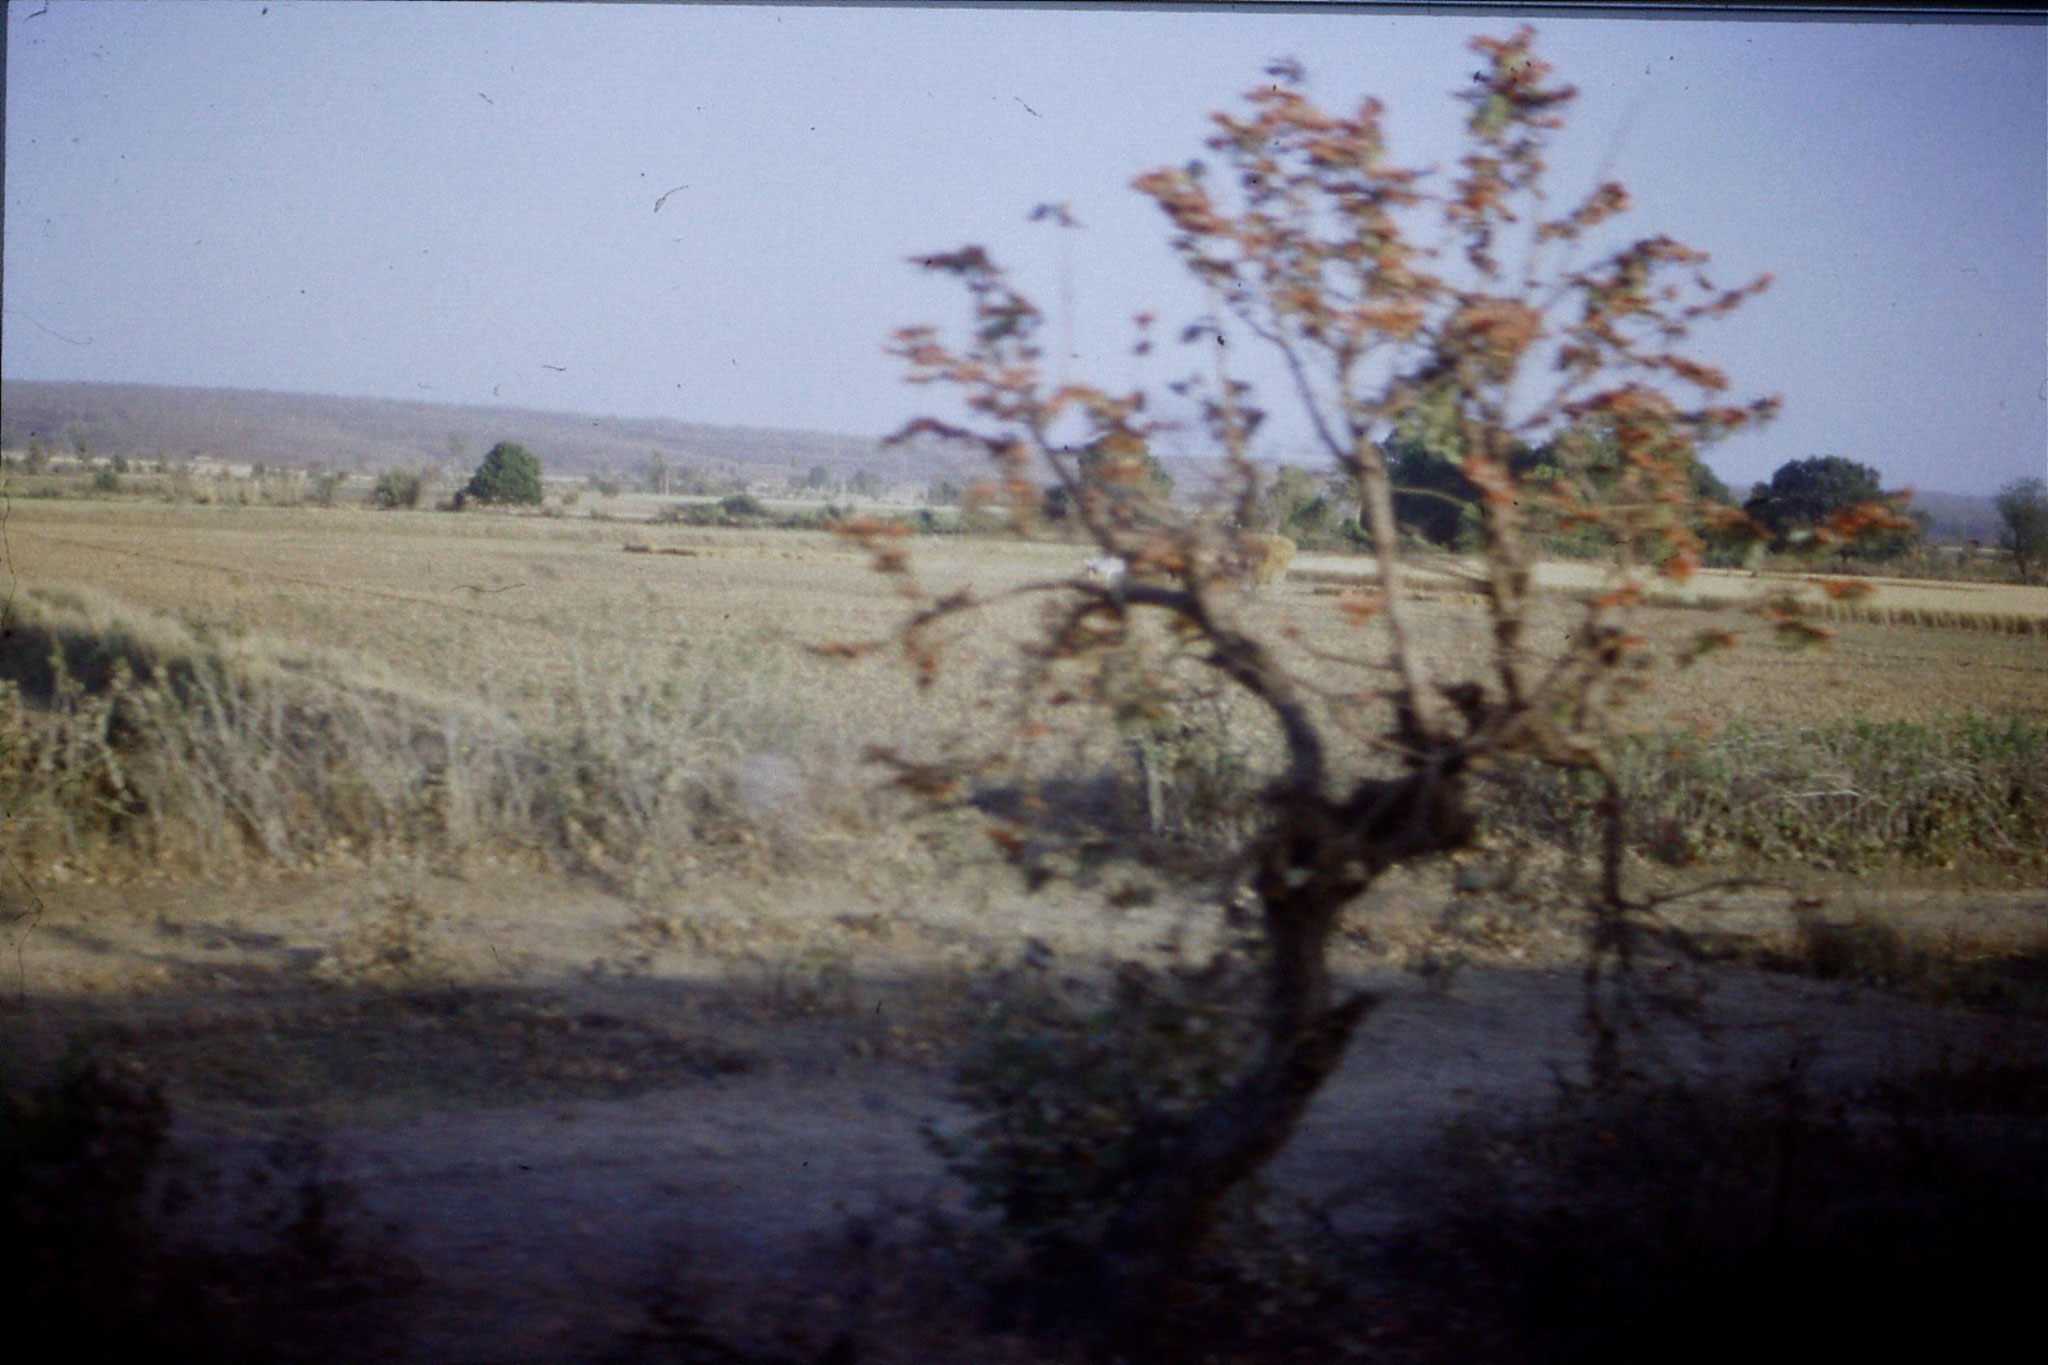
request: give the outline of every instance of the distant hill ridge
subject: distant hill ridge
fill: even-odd
[[[875,438],[808,431],[720,426],[663,418],[624,418],[533,409],[262,391],[131,384],[7,380],[0,384],[0,445],[21,450],[33,435],[68,453],[83,435],[92,454],[140,459],[209,455],[226,462],[366,472],[406,466],[438,467],[452,474],[472,467],[496,440],[517,440],[537,451],[550,474],[636,474],[657,453],[672,468],[730,472],[751,480],[784,477],[822,467],[842,480],[865,468],[893,484],[925,483],[944,478],[964,483],[987,472],[976,451],[927,439],[887,450]],[[1912,504],[1930,517],[1929,531],[1936,540],[1994,542],[2001,525],[1991,497],[1923,491]],[[1221,474],[1214,460],[1190,459],[1170,462],[1193,488]]]
[[[0,444],[20,450],[35,436],[68,454],[82,436],[93,455],[134,459],[213,457],[224,462],[365,472],[405,466],[470,467],[498,440],[516,440],[537,451],[551,474],[634,473],[658,453],[668,465],[770,477],[821,466],[842,478],[864,467],[894,483],[968,476],[981,468],[970,453],[925,441],[885,450],[874,437],[711,425],[664,418],[626,418],[520,408],[260,391],[131,384],[7,380],[0,384]]]

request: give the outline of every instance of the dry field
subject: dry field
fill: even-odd
[[[376,1302],[333,1305],[338,1359],[795,1361],[820,1359],[843,1332],[861,1361],[1062,1360],[1059,1349],[980,1322],[966,1272],[975,1220],[917,1131],[922,1119],[955,1120],[944,1071],[960,1010],[986,966],[1035,938],[1073,962],[1160,952],[1206,927],[1206,890],[1134,861],[1104,876],[1124,909],[1071,889],[1027,895],[974,831],[934,838],[905,831],[860,755],[869,743],[915,748],[994,714],[1027,605],[957,639],[955,668],[926,696],[889,657],[836,663],[803,646],[883,635],[903,609],[855,549],[828,536],[612,525],[585,520],[49,501],[13,505],[4,524],[6,591],[23,612],[121,629],[383,697],[477,737],[501,724],[550,739],[520,776],[606,847],[578,861],[512,845],[304,843],[272,830],[279,856],[204,861],[204,838],[154,860],[30,839],[36,811],[11,815],[0,1043],[10,1072],[32,1076],[83,1034],[145,1068],[176,1104],[175,1150],[230,1183],[271,1161],[278,1135],[312,1123],[324,1142],[320,1178],[350,1194],[349,1235],[414,1276]],[[1659,1016],[1639,1041],[1687,1076],[1734,1075],[1800,1058],[1815,1087],[1849,1090],[1965,1057],[2048,1058],[2048,903],[2040,860],[1955,866],[1636,866],[1642,884],[1670,889],[1738,872],[1783,883],[1691,899],[1671,912],[1724,964],[1699,979],[1714,1029]],[[1583,1066],[1576,921],[1512,894],[1559,872],[1534,851],[1498,845],[1456,866],[1385,879],[1356,916],[1342,968],[1388,996],[1273,1179],[1364,1238],[1427,1212],[1442,1133],[1461,1114],[1538,1114]],[[1634,716],[1644,730],[1917,720],[1970,710],[2048,720],[2048,637],[1844,620],[1829,650],[1789,652],[1757,637],[1664,683]],[[912,543],[928,582],[991,591],[1074,570],[1079,548],[927,538]],[[1337,630],[1336,586],[1356,562],[1305,555],[1294,578],[1245,604],[1252,617]],[[641,806],[592,814],[531,769],[541,763],[645,780]],[[1915,593],[2004,592],[1985,614],[2048,618],[2048,591],[1883,583],[1871,605],[1923,606]],[[1386,1309],[1350,1359],[1485,1359],[1484,1349],[1416,1345]],[[1732,604],[1649,609],[1653,636],[1753,623]],[[1448,648],[1477,605],[1438,588],[1426,624]],[[628,876],[624,847],[667,843],[658,876]],[[1709,577],[1701,594],[1748,592],[1749,583]],[[1554,636],[1571,624],[1561,603],[1541,623]]]
[[[2035,635],[2048,634],[2048,588],[2011,584],[1879,577],[1859,577],[1856,581],[1872,589],[1872,595],[1850,603],[1824,603],[1839,619],[1880,624],[1925,624],[1959,629]],[[1748,605],[1791,590],[1821,603],[1811,586],[1828,575],[1708,569],[1686,584],[1661,586],[1654,596],[1658,604],[1702,608]],[[1535,576],[1540,591],[1583,592],[1601,586],[1604,568],[1591,562],[1551,562],[1540,565]],[[1313,555],[1299,559],[1297,578],[1341,581],[1358,573],[1358,561],[1341,556]],[[1433,575],[1442,586],[1451,586],[1448,564]]]
[[[827,535],[632,526],[590,522],[311,510],[34,502],[16,504],[7,527],[15,582],[94,588],[142,611],[164,613],[227,638],[254,635],[346,652],[419,684],[516,706],[546,690],[600,678],[610,687],[671,676],[728,646],[760,647],[781,691],[826,732],[898,736],[930,726],[921,700],[889,670],[849,671],[806,658],[797,646],[885,634],[902,610],[856,549]],[[1644,724],[1915,718],[1934,710],[2015,709],[2048,716],[2048,651],[2040,638],[1941,628],[1894,629],[1847,620],[1830,651],[1778,652],[1760,638],[1649,701]],[[934,538],[917,542],[917,562],[933,588],[991,591],[1071,571],[1084,555],[1072,547]],[[1881,582],[1865,607],[1917,608],[1968,599],[1969,610],[1991,617],[2048,617],[2048,588]],[[1357,559],[1303,555],[1289,584],[1261,598],[1250,610],[1315,629],[1340,619],[1326,581],[1361,575]],[[1647,612],[1650,629],[1676,637],[1706,625],[1745,626],[1738,606],[1765,586],[1747,576],[1707,573],[1692,588],[1700,607]],[[1479,610],[1460,593],[1439,589],[1435,608],[1450,639],[1458,616]],[[1547,564],[1539,581],[1565,589],[1585,586],[1583,565]],[[996,663],[1006,654],[1001,633],[971,636],[968,653]],[[626,556],[627,543],[684,553]]]

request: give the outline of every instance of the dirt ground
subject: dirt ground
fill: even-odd
[[[964,1195],[919,1135],[922,1123],[958,1120],[946,1083],[950,1012],[986,955],[1033,935],[1077,959],[1156,944],[1193,907],[1158,904],[1108,920],[1069,901],[1028,899],[993,880],[952,907],[890,908],[833,884],[705,886],[664,905],[625,900],[583,884],[502,867],[459,876],[405,869],[251,880],[230,886],[53,887],[37,916],[13,926],[3,1030],[16,1059],[45,1062],[82,1034],[141,1062],[175,1100],[179,1159],[231,1185],[309,1123],[356,1235],[418,1272],[380,1357],[426,1363],[634,1359],[812,1360],[844,1332],[866,1360],[1037,1359],[1035,1347],[928,1313],[949,1294],[943,1263],[923,1263],[936,1227],[973,1227]],[[1357,914],[1344,973],[1385,996],[1270,1178],[1277,1193],[1312,1200],[1348,1235],[1386,1235],[1429,1207],[1434,1144],[1460,1115],[1538,1113],[1586,1062],[1574,927],[1467,900],[1468,918],[1496,918],[1462,973],[1415,971],[1432,922],[1412,907],[1449,901],[1442,879],[1385,885]],[[1661,1017],[1637,1044],[1685,1075],[1764,1074],[1803,1053],[1818,1087],[1840,1089],[1967,1054],[2048,1056],[2048,1019],[1933,1004],[1850,984],[1723,965],[1708,974],[1704,1027]],[[1812,874],[1791,893],[1746,891],[1691,906],[1688,928],[1757,950],[1792,941],[1797,911],[1904,925],[1921,940],[1995,955],[2048,934],[2048,893],[2033,887],[1874,886]],[[697,1332],[740,1353],[678,1355]],[[687,1307],[687,1331],[659,1310]]]

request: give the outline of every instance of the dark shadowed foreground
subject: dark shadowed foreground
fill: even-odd
[[[100,1342],[142,1358],[470,1361],[1052,1361],[1078,1357],[1026,1313],[1002,1245],[919,1133],[957,1121],[946,1070],[971,972],[993,940],[969,918],[883,923],[810,884],[783,910],[817,930],[784,955],[706,950],[745,905],[740,891],[651,919],[646,909],[570,882],[421,876],[410,929],[365,930],[392,920],[361,876],[271,881],[228,887],[54,893],[22,934],[4,1018],[10,1085],[52,1076],[79,1039],[101,1060],[83,1083],[9,1111],[7,1177],[31,1232],[8,1280],[53,1354]],[[2039,893],[1995,890],[1865,892],[1810,888],[1806,925],[1760,895],[1698,914],[1729,960],[1697,982],[1673,968],[1664,984],[1696,1003],[1692,1021],[1656,1010],[1632,1051],[1653,1078],[1604,1109],[1573,1090],[1587,1057],[1570,931],[1473,902],[1462,939],[1386,913],[1341,957],[1340,974],[1386,995],[1270,1175],[1259,1212],[1237,1215],[1180,1300],[1160,1358],[1235,1360],[1621,1360],[1780,1322],[1774,1331],[1962,1343],[2022,1306],[2042,1253],[2017,1231],[2039,1217],[2048,1049]],[[2005,975],[1937,979],[1914,954],[1968,941]],[[1156,937],[1172,913],[1150,907],[1106,930],[1131,943]],[[1059,954],[1088,961],[1073,915]],[[60,1128],[92,1155],[66,1166]],[[1029,927],[1060,917],[1018,904]]]

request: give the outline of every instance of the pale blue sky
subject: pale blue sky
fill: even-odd
[[[1300,57],[1317,97],[1346,108],[1368,92],[1387,101],[1393,155],[1409,163],[1448,162],[1474,32],[1509,33],[1513,14],[1421,16],[1363,10],[1275,12],[324,3],[31,3],[8,4],[4,368],[6,378],[149,382],[525,405],[574,411],[879,434],[933,405],[879,349],[896,326],[961,318],[958,291],[905,265],[906,255],[978,241],[1012,264],[1049,309],[1070,280],[1077,373],[1115,384],[1175,377],[1172,365],[1139,374],[1127,356],[1127,318],[1147,308],[1175,321],[1200,308],[1171,265],[1160,215],[1128,187],[1138,171],[1201,154],[1205,110],[1232,106],[1275,56]],[[1637,198],[1629,235],[1668,232],[1712,254],[1719,282],[1775,271],[1778,287],[1697,341],[1745,393],[1784,393],[1784,418],[1713,453],[1718,472],[1740,488],[1789,458],[1835,453],[1876,465],[1892,484],[1977,493],[2048,466],[2048,28],[2026,25],[1537,17],[1538,51],[1583,92],[1555,158],[1560,201],[1589,189],[1604,157]],[[1023,220],[1043,201],[1068,200],[1086,228],[1065,234]]]

